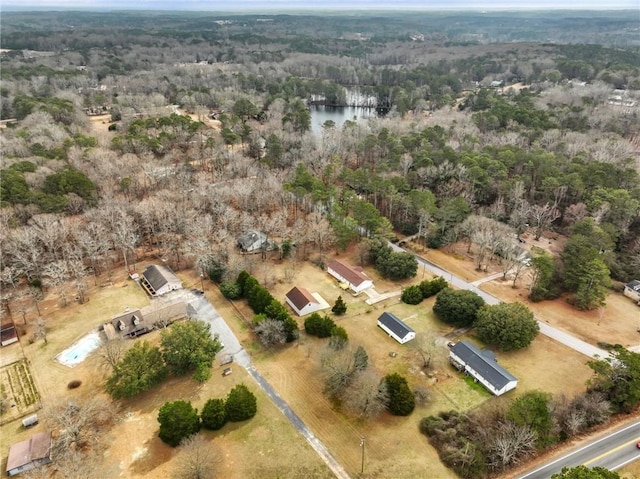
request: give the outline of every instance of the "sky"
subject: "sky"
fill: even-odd
[[[140,0],[133,1],[129,0],[27,0],[23,3],[12,0],[5,0],[1,10],[26,10],[34,8],[61,9],[85,9],[116,10],[125,9],[150,10],[231,11],[235,12],[248,11],[319,10],[428,10],[432,9],[445,10],[511,10],[534,9],[538,10],[561,9],[574,10],[593,9],[597,10],[626,9],[637,10],[640,25],[640,0],[519,0],[400,0],[396,1],[386,0],[235,0]]]

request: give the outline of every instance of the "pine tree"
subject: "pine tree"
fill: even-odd
[[[343,299],[342,300],[342,296],[338,296],[338,297],[332,309],[332,312],[338,316],[345,314],[347,310],[347,306]]]

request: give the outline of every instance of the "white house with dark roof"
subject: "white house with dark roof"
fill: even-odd
[[[404,322],[390,312],[384,312],[378,319],[377,324],[381,329],[388,333],[388,335],[401,344],[403,344],[415,338],[415,331],[404,323]]]
[[[140,279],[140,284],[150,296],[159,296],[183,287],[180,279],[171,271],[167,267],[160,265],[149,265],[144,271]]]
[[[302,316],[328,308],[329,304],[317,293],[310,293],[307,289],[295,286],[285,296],[286,303],[295,311],[298,316]]]
[[[43,465],[47,464],[51,462],[51,433],[48,432],[34,434],[30,439],[14,444],[10,447],[7,462],[6,471],[8,476],[13,476]]]
[[[636,280],[633,280],[628,283],[625,286],[623,294],[628,297],[640,304],[640,281]]]
[[[493,352],[489,350],[481,350],[469,342],[465,341],[460,341],[450,346],[450,361],[458,370],[462,371],[471,376],[496,396],[499,396],[515,388],[517,385],[518,380],[505,369],[499,365]]]
[[[373,281],[365,274],[361,268],[350,266],[338,260],[335,260],[328,264],[328,273],[356,294],[361,292],[373,286]]]

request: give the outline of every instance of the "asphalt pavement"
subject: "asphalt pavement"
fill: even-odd
[[[233,358],[233,363],[245,368],[249,374],[296,429],[303,436],[338,479],[350,479],[350,477],[325,446],[312,432],[294,411],[252,364],[249,355],[225,321],[203,294],[190,290],[183,289],[166,295],[171,299],[180,298],[189,304],[188,311],[191,318],[195,318],[207,322],[211,328],[211,334],[218,337],[224,346],[218,354],[218,361],[222,360],[230,354]]]
[[[519,477],[519,479],[548,479],[552,475],[561,471],[563,467],[574,467],[580,465],[585,465],[589,467],[603,467],[610,470],[616,470],[640,458],[640,450],[636,445],[640,440],[640,420],[632,424],[624,426],[610,433],[601,436],[588,443],[573,450],[559,458],[553,460]]]
[[[403,252],[409,252],[415,256],[420,266],[426,269],[432,273],[445,279],[452,285],[457,288],[472,291],[479,295],[488,304],[493,305],[501,303],[500,299],[480,289],[473,284],[462,279],[443,269],[431,262],[393,243],[388,243],[394,251]],[[598,348],[567,333],[551,326],[547,323],[537,318],[539,324],[541,333],[591,358],[604,358],[609,356],[608,352],[600,348]]]

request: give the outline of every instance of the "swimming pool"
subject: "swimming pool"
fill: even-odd
[[[93,332],[83,337],[68,348],[59,353],[55,358],[60,363],[69,367],[73,367],[85,360],[88,355],[100,346],[102,341],[99,332]]]

